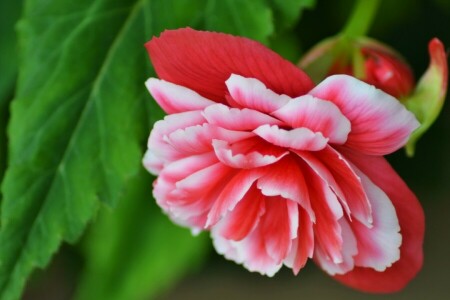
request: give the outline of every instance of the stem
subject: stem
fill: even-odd
[[[342,32],[345,36],[352,38],[362,36],[364,36],[369,29],[370,25],[371,25],[375,15],[380,2],[380,0],[356,0],[356,4],[355,4],[351,15],[344,28]]]

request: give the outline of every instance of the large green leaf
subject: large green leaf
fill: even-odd
[[[188,230],[180,228],[173,224],[169,220],[153,202],[142,196],[151,194],[151,177],[143,173],[134,181],[134,185],[128,189],[124,198],[113,212],[106,210],[102,211],[86,242],[87,262],[86,270],[75,299],[84,300],[106,299],[111,300],[134,299],[145,299],[158,293],[176,279],[184,275],[186,269],[201,261],[205,254],[210,239],[206,236],[200,236],[194,239]]]
[[[6,132],[6,127],[8,116],[9,103],[12,97],[17,73],[17,42],[14,27],[16,22],[19,18],[22,2],[21,0],[15,1],[0,1],[0,68],[1,72],[0,81],[0,182],[1,182],[6,164],[6,151],[7,147]]]
[[[206,29],[228,33],[236,35],[245,36],[268,45],[268,38],[274,31],[273,19],[272,11],[266,0],[254,0],[250,1],[236,0],[209,0],[207,6],[205,16],[205,23]]]
[[[277,26],[279,30],[283,30],[288,28],[294,25],[299,19],[304,9],[310,9],[315,6],[316,0],[270,0],[275,12]]]
[[[2,224],[0,235],[0,299],[15,299],[19,297],[27,277],[36,266],[44,267],[63,240],[73,242],[78,238],[87,223],[96,212],[101,200],[109,204],[115,203],[125,182],[140,169],[142,145],[147,129],[147,120],[144,107],[145,92],[142,86],[146,71],[141,53],[129,49],[141,47],[146,38],[143,28],[136,31],[136,18],[142,10],[142,2],[97,0],[53,1],[30,0],[26,2],[24,17],[19,26],[21,61],[17,94],[12,106],[9,130],[10,148],[9,166],[3,183]]]

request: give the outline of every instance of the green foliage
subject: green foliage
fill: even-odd
[[[133,186],[129,186],[122,200],[114,211],[104,209],[101,213],[86,242],[87,268],[75,299],[84,300],[106,299],[110,300],[131,299],[144,299],[158,292],[170,282],[183,275],[181,271],[192,265],[196,265],[205,255],[206,245],[209,238],[203,235],[194,240],[188,230],[182,229],[173,224],[169,220],[154,203],[150,202],[146,196],[152,192],[149,183],[153,179],[143,171],[135,181]]]
[[[8,168],[2,185],[3,199],[1,210],[0,249],[0,299],[19,299],[29,274],[37,267],[44,268],[62,242],[76,242],[90,221],[98,215],[86,239],[86,269],[77,295],[82,299],[131,299],[155,292],[178,277],[201,257],[205,250],[204,238],[192,239],[187,231],[173,226],[151,202],[151,179],[143,174],[141,160],[149,130],[154,121],[162,118],[162,112],[150,98],[143,83],[150,76],[154,76],[143,46],[145,42],[165,29],[189,26],[233,33],[268,43],[275,30],[273,15],[288,16],[287,25],[296,22],[292,10],[299,11],[299,3],[312,1],[288,1],[293,5],[291,10],[281,1],[273,1],[274,9],[266,1],[208,0],[62,0],[56,1],[26,0],[21,20],[17,25],[18,31],[20,64],[14,58],[15,51],[14,34],[2,35],[0,44],[2,69],[1,104],[6,103],[4,91],[11,90],[17,68],[19,75],[8,128],[9,146]],[[11,31],[20,3],[16,2],[13,8],[2,8],[1,15]],[[0,149],[6,142],[0,139]],[[7,105],[1,105],[3,114]]]
[[[0,68],[1,72],[0,85],[0,181],[2,179],[6,165],[7,154],[6,153],[7,144],[6,133],[6,128],[9,112],[9,105],[14,88],[17,71],[17,51],[16,46],[17,44],[14,26],[19,17],[22,1],[4,1],[0,2]]]

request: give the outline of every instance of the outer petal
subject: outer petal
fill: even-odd
[[[173,30],[167,30],[158,38],[153,38],[146,46],[153,64],[159,77],[178,85],[184,86],[197,92],[204,97],[220,102],[225,102],[226,89],[225,82],[232,74],[236,74],[251,78],[256,78],[265,84],[270,89],[279,94],[284,94],[294,97],[305,94],[313,87],[313,83],[304,72],[264,46],[254,41],[244,38],[221,33],[196,31],[188,28]]]
[[[216,103],[201,96],[197,93],[185,87],[181,86],[162,80],[154,78],[150,78],[145,83],[148,90],[156,101],[166,113],[170,114],[188,111],[201,110],[210,105]]]
[[[234,74],[233,73],[226,82],[227,87],[231,97],[228,101],[234,106],[250,108],[265,113],[270,113],[280,108],[291,100],[290,96],[280,95],[269,89],[260,81],[254,78],[247,78]]]
[[[328,139],[323,136],[322,133],[316,133],[307,128],[297,128],[290,130],[285,130],[280,128],[276,125],[271,126],[269,125],[263,125],[252,131],[268,142],[274,145],[282,147],[295,149],[300,150],[313,151],[317,151],[322,149],[326,147]]]
[[[329,138],[329,142],[332,143],[343,144],[346,140],[351,128],[349,120],[341,113],[338,107],[329,101],[318,99],[309,95],[305,95],[294,99],[290,101],[272,114],[294,128],[305,127],[315,132],[321,132],[325,137]]]
[[[392,202],[396,210],[401,230],[402,238],[402,244],[400,248],[400,260],[395,263],[383,272],[378,272],[373,269],[358,267],[344,275],[334,277],[339,281],[354,288],[367,292],[384,293],[389,293],[398,291],[405,287],[408,282],[414,278],[422,266],[423,258],[424,220],[424,215],[422,207],[415,196],[393,169],[383,158],[367,156],[341,149],[340,151],[365,174],[371,179],[371,181],[384,191]]]
[[[233,130],[243,130],[241,131],[249,130],[253,130],[262,125],[266,124],[277,125],[281,125],[282,122],[266,114],[251,109],[243,108],[245,109],[231,108],[222,104],[216,104],[208,107],[203,111],[203,115],[209,123],[226,129]]]
[[[351,131],[345,145],[351,148],[366,154],[375,155],[385,155],[393,152],[401,147],[407,142],[410,134],[420,125],[413,114],[407,110],[398,100],[378,89],[354,78],[346,75],[335,75],[327,78],[312,90],[310,94],[316,97],[330,101],[337,105],[341,111],[351,121]]]

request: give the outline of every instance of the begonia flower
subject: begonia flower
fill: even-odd
[[[248,39],[220,33],[202,32],[187,28],[166,31],[146,44],[153,65],[160,79],[150,78],[146,85],[154,99],[168,115],[163,120],[156,122],[150,135],[143,163],[150,172],[158,176],[154,184],[154,196],[158,204],[173,221],[194,231],[209,230],[217,252],[253,271],[272,277],[284,264],[297,274],[310,258],[326,272],[344,284],[363,291],[385,293],[400,290],[416,275],[422,266],[424,227],[424,212],[415,196],[382,156],[401,148],[419,124],[413,115],[396,99],[368,84],[347,75],[330,76],[315,86],[305,73],[264,46]]]

